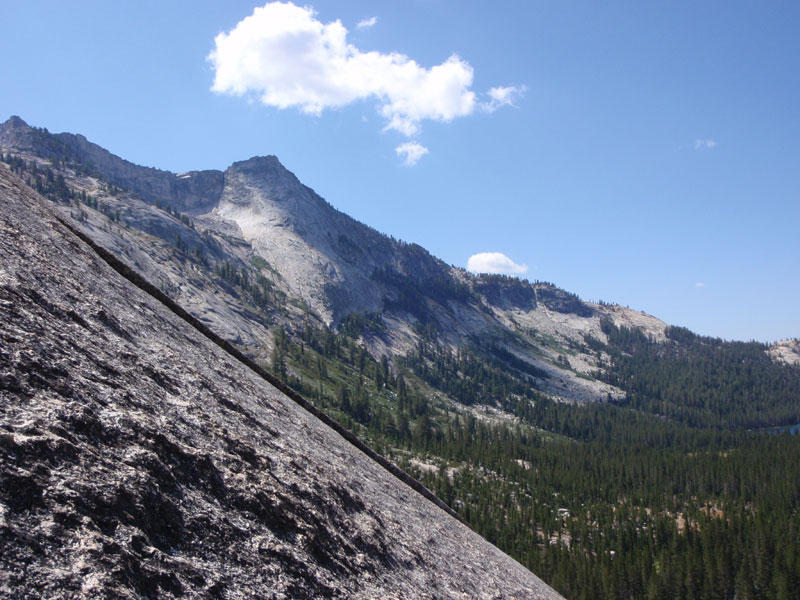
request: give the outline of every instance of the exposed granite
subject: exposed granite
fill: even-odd
[[[536,577],[400,481],[145,293],[114,272],[57,220],[51,208],[5,169],[0,170],[0,596],[17,597],[425,598],[559,598]]]
[[[265,326],[283,325],[287,330],[302,330],[309,315],[335,330],[347,314],[379,311],[387,327],[377,335],[364,336],[361,341],[375,358],[403,356],[420,344],[419,322],[433,324],[439,342],[455,350],[479,343],[485,347],[501,346],[549,377],[537,379],[536,386],[553,398],[581,402],[624,396],[623,392],[593,377],[602,366],[601,358],[584,348],[586,334],[604,340],[600,324],[607,317],[619,325],[635,326],[656,339],[663,339],[665,323],[622,307],[589,303],[550,284],[473,274],[444,263],[418,245],[399,242],[343,214],[302,183],[272,155],[233,163],[225,172],[199,172],[180,175],[133,165],[75,134],[51,134],[13,118],[0,125],[0,145],[47,168],[51,154],[61,152],[68,167],[59,169],[69,185],[101,199],[103,205],[121,213],[121,223],[112,222],[102,211],[61,205],[62,212],[76,218],[76,223],[89,237],[119,256],[219,334],[261,357],[269,356],[272,336]],[[287,298],[283,314],[260,315],[249,309],[234,289],[221,284],[214,270],[226,263],[239,270],[253,264],[255,255],[267,261],[270,283]],[[191,213],[195,228],[152,205],[153,199]],[[211,260],[201,264],[169,249],[177,241],[189,252],[198,251]],[[204,201],[195,203],[182,197],[175,185],[185,186]],[[104,181],[133,190],[130,194],[109,190]],[[98,177],[87,177],[83,170],[87,165]],[[569,354],[569,365],[562,361]]]

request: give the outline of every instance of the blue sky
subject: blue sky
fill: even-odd
[[[17,113],[32,125],[79,133],[135,163],[177,171],[226,167],[233,161],[270,153],[337,208],[386,233],[422,245],[447,262],[464,267],[474,254],[495,252],[528,269],[520,276],[552,282],[589,300],[615,301],[701,333],[732,339],[774,340],[800,336],[800,48],[800,3],[788,2],[595,2],[430,0],[313,2],[301,26],[317,30],[323,43],[341,42],[348,67],[337,72],[340,56],[311,54],[286,32],[299,21],[268,9],[249,29],[242,24],[264,2],[49,1],[4,2],[3,67],[0,120]],[[406,144],[421,150],[415,165],[396,150]],[[235,41],[225,50],[218,34]]]

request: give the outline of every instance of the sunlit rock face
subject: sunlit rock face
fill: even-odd
[[[225,184],[218,206],[212,211],[212,216],[235,224],[244,239],[283,276],[292,293],[302,298],[330,325],[350,313],[382,310],[387,292],[386,286],[374,277],[375,271],[383,269],[413,274],[417,277],[451,277],[450,268],[417,246],[397,242],[338,211],[312,190],[304,185],[272,155],[234,163],[225,173]]]
[[[351,313],[380,313],[382,328],[359,339],[373,357],[401,358],[418,347],[428,324],[438,343],[454,351],[466,348],[502,348],[502,356],[513,356],[529,365],[533,385],[555,400],[590,402],[624,397],[624,392],[596,377],[609,357],[590,350],[586,339],[606,340],[600,323],[609,320],[618,326],[635,327],[654,340],[663,340],[666,324],[652,316],[616,305],[588,303],[552,284],[470,273],[444,263],[416,244],[403,243],[380,233],[335,209],[282,165],[274,155],[236,162],[224,171],[193,171],[181,174],[135,165],[73,133],[52,134],[14,117],[0,125],[0,149],[56,171],[72,189],[100,198],[103,204],[122,216],[115,224],[102,211],[56,203],[59,211],[99,244],[112,251],[220,335],[244,348],[251,356],[270,357],[273,331],[278,326],[295,331],[303,330],[309,321],[336,331]],[[256,259],[263,261],[262,273],[282,299],[256,311],[234,286],[221,284],[218,269],[225,264],[238,271],[251,269]]]
[[[0,165],[0,553],[0,597],[165,598],[559,598],[540,580],[379,466],[164,306],[115,272],[58,220],[52,208]]]

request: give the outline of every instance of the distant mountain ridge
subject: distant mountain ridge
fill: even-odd
[[[47,130],[29,127],[19,116],[13,116],[0,127],[0,146],[12,147],[31,152],[44,158],[75,161],[85,166],[87,172],[98,176],[118,187],[131,190],[150,202],[159,201],[183,212],[194,212],[216,205],[222,192],[223,172],[215,170],[196,171],[180,175],[150,167],[143,167],[122,159],[88,140],[83,135],[68,133],[50,134]]]
[[[511,277],[472,274],[442,262],[417,245],[396,241],[340,212],[295,177],[273,155],[236,162],[224,171],[193,171],[181,174],[134,165],[77,135],[32,128],[17,116],[0,125],[0,146],[70,167],[76,187],[90,188],[104,182],[112,186],[108,202],[118,203],[120,189],[128,196],[119,209],[130,225],[173,244],[175,239],[207,258],[211,270],[230,264],[239,271],[251,269],[254,260],[262,260],[266,270],[255,269],[270,280],[270,286],[302,309],[284,323],[294,329],[308,316],[336,330],[352,314],[381,314],[381,331],[366,331],[363,341],[373,355],[401,356],[417,346],[423,329],[451,348],[473,346],[498,348],[546,376],[538,379],[538,387],[554,397],[582,401],[624,396],[624,392],[594,376],[607,357],[588,351],[587,339],[607,340],[600,322],[609,320],[618,326],[637,328],[656,340],[663,340],[666,324],[646,314],[615,305],[592,304],[548,283],[531,283]],[[200,315],[255,351],[269,352],[271,334],[251,318],[232,318],[233,303],[187,285],[179,267],[162,259],[147,276],[167,280]],[[125,231],[115,238],[87,223],[110,247],[120,253],[135,252],[143,261],[152,261],[150,244]],[[149,204],[184,216],[183,224]],[[777,357],[793,356],[784,349]]]

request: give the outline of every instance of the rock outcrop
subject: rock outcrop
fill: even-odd
[[[406,485],[161,304],[115,272],[63,224],[48,204],[0,165],[0,595],[5,597],[392,598],[559,598],[536,577]]]
[[[770,346],[769,353],[775,360],[779,360],[788,364],[800,366],[800,339],[790,339],[776,342]]]

